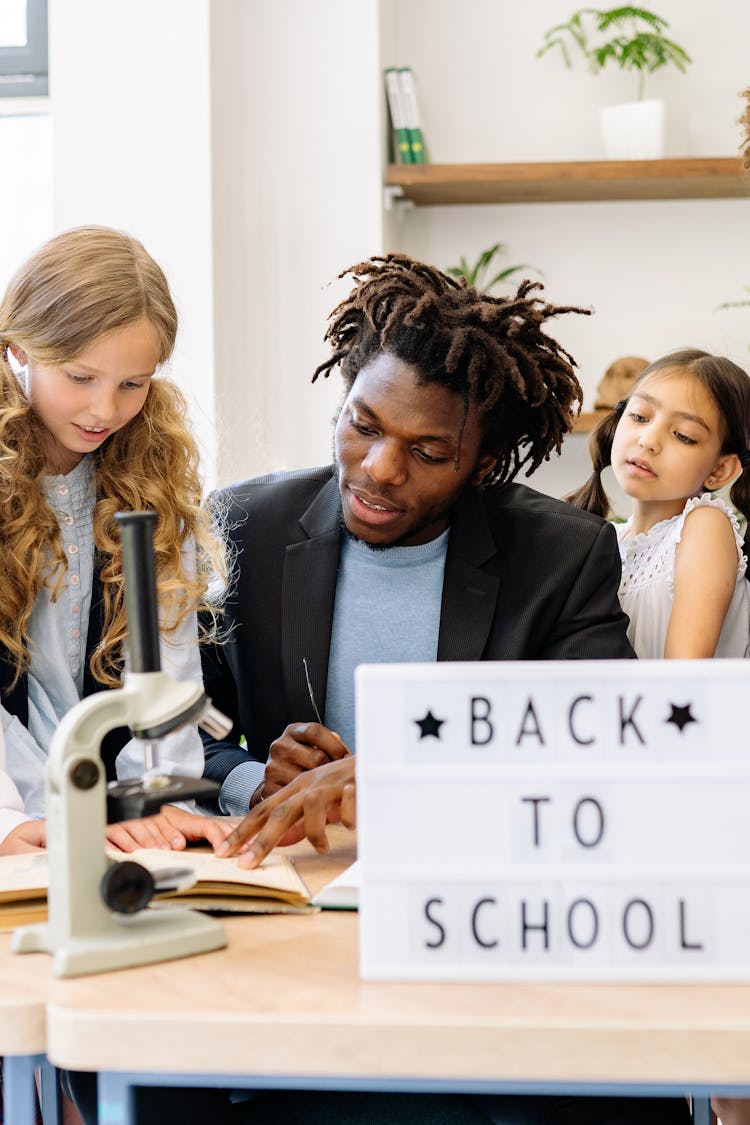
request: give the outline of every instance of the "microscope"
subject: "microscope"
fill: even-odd
[[[219,920],[184,908],[145,909],[155,886],[152,874],[133,862],[110,862],[105,850],[105,823],[157,813],[164,803],[215,795],[219,786],[199,778],[160,774],[153,755],[153,744],[166,733],[194,720],[216,737],[224,737],[231,726],[196,683],[176,681],[161,670],[153,545],[154,512],[117,513],[121,536],[128,636],[128,662],[121,688],[100,692],[83,699],[64,716],[52,740],[46,772],[47,846],[49,867],[48,922],[16,928],[12,946],[15,952],[47,951],[53,955],[53,972],[58,976],[83,975],[205,952],[226,946],[225,929]],[[102,740],[110,730],[126,724],[148,750],[144,778],[107,784],[100,754]]]

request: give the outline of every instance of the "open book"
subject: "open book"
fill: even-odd
[[[209,849],[191,849],[173,852],[156,849],[142,849],[129,853],[108,853],[113,862],[129,860],[146,866],[155,876],[165,869],[184,869],[183,878],[167,880],[180,888],[156,894],[150,908],[164,909],[173,901],[202,910],[217,912],[223,911],[247,913],[294,913],[314,910],[307,887],[289,857],[273,853],[259,867],[251,870],[238,867],[236,858],[218,858]],[[48,886],[48,866],[45,852],[0,857],[0,930],[8,930],[20,925],[47,920],[46,894]]]

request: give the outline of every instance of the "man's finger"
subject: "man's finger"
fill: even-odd
[[[356,788],[353,782],[349,782],[344,786],[341,801],[341,822],[346,828],[353,829],[356,827]]]
[[[279,794],[277,793],[262,802],[242,820],[216,849],[218,855],[223,856],[233,855],[249,840],[258,833],[265,823],[269,816],[274,802],[279,802]]]
[[[303,809],[303,798],[299,796],[293,796],[277,805],[270,813],[261,829],[254,837],[249,847],[244,850],[238,861],[238,865],[242,867],[256,867],[271,851],[301,817]]]
[[[328,793],[324,790],[311,790],[305,797],[303,807],[304,824],[305,834],[315,850],[321,853],[325,853],[330,849],[325,829],[329,817],[332,823],[338,822],[339,814],[337,803],[331,803]]]
[[[277,740],[278,744],[282,744],[287,736],[299,744],[303,744],[308,747],[314,747],[323,752],[327,760],[336,760],[351,754],[339,734],[318,723],[294,723],[287,726],[281,738]]]

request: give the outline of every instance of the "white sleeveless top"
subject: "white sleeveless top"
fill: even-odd
[[[742,552],[743,545],[736,516],[724,501],[707,493],[687,501],[681,514],[658,523],[647,532],[635,535],[630,534],[632,519],[616,527],[622,562],[622,575],[618,596],[623,609],[630,619],[628,637],[638,657],[644,659],[663,657],[667,629],[673,606],[675,555],[687,514],[697,506],[711,506],[724,512],[732,525],[737,546],[738,560],[735,588],[714,655],[718,657],[746,657],[750,652],[750,603],[748,583],[745,579],[747,561]]]

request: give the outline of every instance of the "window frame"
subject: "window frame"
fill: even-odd
[[[0,98],[15,97],[46,96],[48,92],[48,44],[47,21],[47,0],[26,0],[26,21],[27,27],[26,44],[18,46],[0,46]]]

